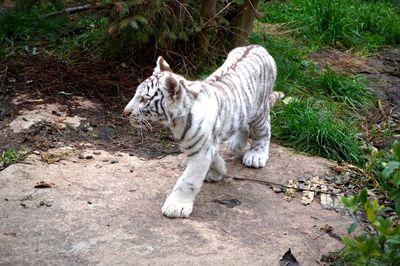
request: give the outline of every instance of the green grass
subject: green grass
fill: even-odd
[[[0,157],[0,162],[4,163],[5,166],[7,166],[16,162],[23,159],[23,157],[17,150],[11,149],[9,149],[5,151],[4,150]]]
[[[291,0],[293,1],[275,2],[260,5],[260,11],[266,14],[262,21],[270,23],[284,23],[287,28],[295,30],[296,36],[313,44],[318,46],[329,45],[338,47],[364,49],[370,50],[386,44],[400,44],[400,6],[397,1],[373,1],[351,0]]]
[[[372,95],[371,91],[367,87],[367,82],[365,78],[359,77],[350,77],[346,75],[337,73],[329,69],[314,78],[309,80],[308,88],[307,89],[309,93],[322,97],[328,97],[329,99],[342,106],[345,105],[352,108],[358,109],[364,108],[371,103]]]
[[[335,119],[330,111],[318,107],[318,104],[313,100],[294,100],[286,105],[276,109],[273,116],[273,126],[272,131],[275,137],[284,142],[289,144],[298,150],[314,155],[318,155],[330,159],[347,161],[360,165],[364,162],[364,156],[361,147],[361,141],[355,137],[358,132],[354,128],[349,122]]]
[[[5,58],[25,53],[35,55],[44,52],[66,61],[70,61],[74,54],[86,54],[93,58],[99,58],[108,51],[101,45],[107,41],[107,35],[106,28],[109,22],[107,17],[97,17],[92,15],[84,17],[70,17],[63,15],[47,16],[50,14],[64,7],[57,5],[47,4],[43,4],[35,5],[31,8],[17,8],[8,10],[0,14],[0,58]]]
[[[58,39],[54,46],[54,55],[59,58],[66,61],[71,61],[71,54],[75,53],[84,54],[89,54],[91,58],[96,59],[101,59],[107,51],[104,49],[104,45],[107,41],[108,35],[106,31],[106,28],[109,22],[108,18],[104,17],[88,16],[90,17],[82,18],[70,24],[72,28],[79,29],[78,31],[71,30],[67,37]]]
[[[6,57],[13,54],[11,53],[17,49],[21,48],[31,53],[35,54],[36,50],[31,49],[27,46],[33,46],[39,41],[42,43],[52,41],[60,35],[64,31],[65,31],[68,25],[68,18],[63,15],[59,15],[50,17],[46,17],[45,15],[54,11],[55,9],[49,6],[37,7],[27,10],[22,10],[18,9],[10,10],[0,14],[0,57]]]

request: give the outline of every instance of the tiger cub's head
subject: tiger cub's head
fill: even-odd
[[[140,84],[137,88],[134,96],[124,109],[124,114],[130,118],[131,123],[136,121],[145,125],[149,122],[161,122],[166,125],[169,124],[179,111],[182,101],[182,95],[184,80],[182,76],[173,73],[167,62],[160,56],[157,60],[157,64],[152,75]]]

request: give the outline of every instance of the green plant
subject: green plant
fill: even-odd
[[[0,158],[0,162],[4,163],[5,166],[7,166],[20,160],[23,159],[23,156],[17,151],[13,149],[9,149],[5,151],[4,150]]]
[[[379,204],[377,199],[369,202],[366,188],[354,196],[341,198],[343,203],[350,211],[354,220],[353,224],[348,229],[349,234],[353,232],[357,227],[362,225],[358,217],[359,212],[366,213],[367,219],[372,228],[372,232],[369,233],[365,230],[359,235],[355,237],[342,237],[342,240],[345,245],[343,252],[343,261],[353,265],[399,265],[400,261],[400,225],[392,218],[385,218],[383,215],[387,208]]]
[[[261,20],[271,23],[285,23],[286,27],[296,30],[296,36],[319,46],[324,45],[330,45],[349,48],[354,47],[361,49],[373,49],[385,44],[393,44],[400,43],[400,13],[399,5],[394,4],[395,1],[373,1],[351,0],[295,0],[276,3],[275,1],[265,5],[261,5],[261,12],[268,14]]]
[[[317,76],[313,79],[309,79],[309,83],[307,86],[307,90],[312,94],[318,94],[322,96],[328,97],[336,102],[341,104],[345,104],[352,108],[363,108],[371,104],[372,94],[367,88],[366,84],[366,80],[361,78],[362,77],[351,78],[345,75],[337,73],[329,69],[328,70]]]
[[[71,60],[71,54],[79,53],[80,54],[89,54],[91,58],[97,59],[104,57],[104,53],[107,53],[108,51],[104,49],[104,44],[105,45],[109,36],[108,35],[106,29],[109,23],[109,19],[105,17],[87,16],[74,21],[71,26],[76,30],[72,30],[70,36],[60,39],[59,43],[55,46],[54,50],[57,57],[63,58],[63,60]]]
[[[355,136],[356,131],[350,123],[334,119],[332,112],[328,109],[320,108],[315,100],[301,100],[297,99],[291,101],[286,105],[276,108],[274,114],[272,132],[277,138],[299,150],[310,154],[317,155],[332,159],[349,161],[362,166],[364,160],[364,155],[361,146],[361,142]]]
[[[389,193],[389,196],[394,202],[396,214],[400,215],[400,142],[394,142],[392,150],[392,155],[390,159],[382,172],[382,176],[386,184],[386,188]]]
[[[60,33],[64,31],[68,23],[68,18],[64,15],[47,17],[44,15],[57,10],[55,6],[51,5],[35,5],[28,9],[23,7],[8,10],[3,13],[0,13],[0,56],[6,56],[12,53],[17,47],[21,47],[22,50],[26,44],[33,45],[37,41],[44,39],[50,40],[56,38]]]

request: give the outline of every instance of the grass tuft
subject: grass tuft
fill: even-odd
[[[1,162],[6,166],[10,165],[18,161],[23,159],[23,156],[17,151],[13,149],[9,149],[5,151],[4,150],[0,157],[0,162]]]
[[[273,118],[273,134],[283,142],[288,143],[296,149],[310,154],[336,160],[345,160],[360,165],[364,162],[363,152],[361,148],[361,141],[356,138],[356,131],[350,126],[341,121],[337,121],[333,119],[331,114],[316,107],[314,102],[310,100],[303,101],[295,99],[282,108],[277,109]]]
[[[308,89],[311,94],[317,94],[324,97],[328,97],[335,102],[342,105],[346,105],[351,108],[355,109],[359,109],[364,108],[370,104],[372,97],[372,92],[367,88],[366,80],[361,77],[352,78],[346,75],[340,74],[328,69],[328,70],[319,75],[313,79],[310,79]]]

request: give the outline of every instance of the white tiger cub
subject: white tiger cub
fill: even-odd
[[[273,92],[273,87],[276,79],[277,71],[274,60],[263,47],[256,45],[251,45],[246,47],[239,47],[230,52],[224,64],[206,79],[202,81],[189,81],[182,76],[174,73],[163,58],[159,57],[152,76],[139,85],[134,96],[124,109],[124,113],[139,122],[158,121],[168,126],[188,158],[187,166],[162,207],[162,213],[168,217],[187,217],[191,214],[195,198],[201,187],[204,180],[211,181],[219,181],[226,173],[225,163],[218,151],[220,143],[227,141],[231,150],[239,151],[245,148],[249,135],[249,128],[251,128],[253,141],[249,150],[243,158],[243,164],[249,167],[259,168],[265,166],[268,157],[270,141],[270,107],[276,100],[284,97],[282,92]]]

